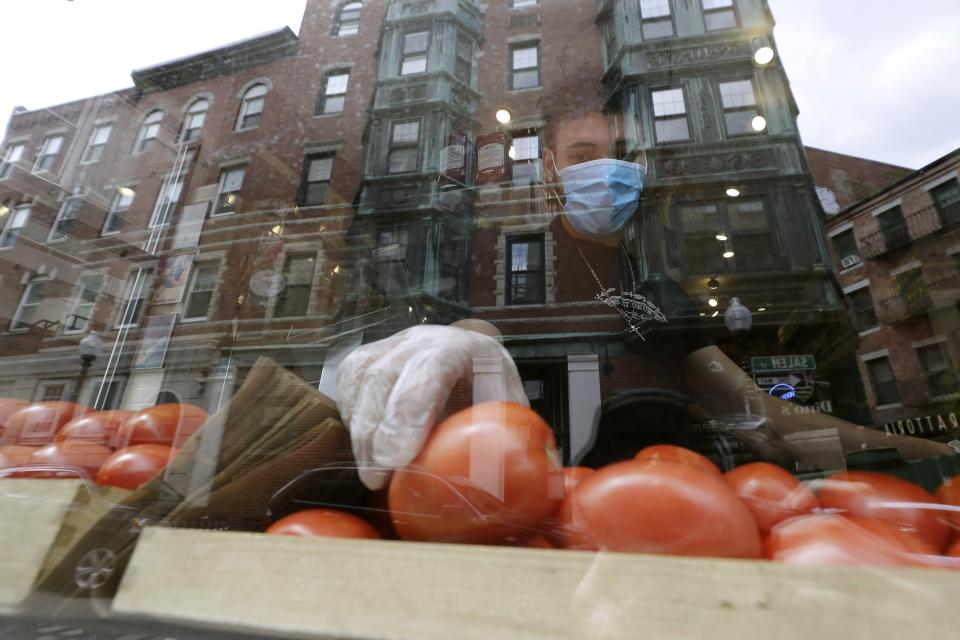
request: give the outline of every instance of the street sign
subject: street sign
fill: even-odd
[[[758,387],[770,394],[785,400],[796,400],[805,401],[812,397],[815,382],[809,373],[801,371],[787,372],[777,375],[763,375],[753,374],[753,378]]]
[[[816,362],[813,355],[779,355],[775,356],[751,357],[751,368],[753,373],[776,372],[803,371],[811,371],[816,369]]]

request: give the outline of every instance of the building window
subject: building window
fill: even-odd
[[[31,205],[21,205],[6,215],[6,223],[0,236],[0,249],[8,249],[14,247],[28,220],[31,212]]]
[[[849,229],[832,237],[832,242],[840,262],[841,269],[846,269],[861,263],[862,261],[859,253],[854,234],[853,229]]]
[[[880,406],[899,403],[901,399],[890,364],[889,360],[886,356],[870,360],[865,362],[876,398],[876,405]]]
[[[218,262],[209,262],[196,265],[192,273],[183,313],[183,319],[194,319],[207,318],[215,289],[220,266]]]
[[[88,274],[80,277],[76,290],[76,294],[71,304],[70,310],[65,320],[63,334],[83,333],[87,331],[92,321],[97,298],[101,291],[104,277],[100,274]]]
[[[347,91],[350,76],[349,71],[337,71],[329,73],[325,76],[319,102],[315,113],[318,115],[339,113],[344,110]]]
[[[308,156],[305,162],[300,194],[300,204],[304,206],[321,205],[325,203],[327,192],[331,178],[334,156],[329,154]]]
[[[724,118],[727,135],[731,136],[756,134],[764,130],[765,126],[758,129],[754,126],[755,120],[760,114],[757,108],[755,94],[752,80],[745,79],[735,81],[719,83],[720,96],[724,112]]]
[[[926,379],[929,396],[936,397],[954,393],[958,389],[957,378],[944,348],[945,342],[936,343],[916,348],[917,355],[921,370]]]
[[[412,172],[417,170],[418,164],[419,120],[398,122],[392,124],[388,162],[388,170],[389,174]]]
[[[897,291],[903,303],[908,316],[924,313],[929,307],[930,301],[928,289],[924,280],[921,266],[898,273],[894,278]]]
[[[158,137],[163,116],[163,111],[158,109],[151,112],[145,117],[138,133],[134,149],[136,153],[147,151],[152,145],[155,139]]]
[[[671,13],[670,0],[640,0],[640,10],[643,39],[647,40],[674,36],[674,28]]]
[[[523,8],[528,7],[535,6],[539,4],[539,0],[510,0],[510,8]]]
[[[507,278],[508,285],[506,303],[510,305],[523,304],[542,304],[545,300],[545,277],[544,238],[542,234],[534,236],[519,236],[509,238],[507,244],[508,269]]]
[[[199,139],[201,135],[206,115],[209,109],[209,101],[206,99],[196,99],[188,109],[184,120],[181,135],[181,142],[187,142]]]
[[[39,320],[39,309],[44,299],[45,288],[51,279],[45,276],[33,276],[25,288],[10,325],[11,331],[23,330],[27,329]]]
[[[256,128],[260,122],[267,92],[267,87],[263,84],[256,84],[247,90],[243,96],[236,126],[236,130],[242,130]]]
[[[854,315],[854,322],[856,330],[861,333],[876,327],[878,323],[872,297],[868,287],[863,287],[848,294],[850,305]]]
[[[154,272],[153,268],[144,268],[133,272],[129,275],[125,284],[124,291],[115,324],[117,328],[134,327],[138,325],[142,317]]]
[[[3,160],[0,164],[0,179],[4,179],[9,176],[15,163],[21,160],[25,149],[25,144],[21,143],[18,143],[9,145],[4,154]]]
[[[236,209],[245,173],[245,167],[240,167],[234,167],[222,170],[220,176],[217,196],[214,211],[212,215],[217,215],[233,213]]]
[[[108,235],[120,232],[124,225],[126,214],[133,202],[135,195],[135,191],[128,187],[121,187],[116,191],[111,202],[104,224],[101,235]]]
[[[457,79],[466,84],[471,84],[472,76],[473,46],[472,40],[458,32],[456,47],[456,57],[454,69],[454,74]]]
[[[511,159],[512,171],[512,181],[515,186],[525,186],[538,183],[540,179],[540,141],[538,133],[534,130],[526,130],[514,134],[511,144],[509,155]]]
[[[427,69],[427,56],[429,40],[429,30],[403,34],[403,47],[400,68],[400,75],[405,75],[425,72]]]
[[[104,149],[109,139],[112,129],[112,124],[105,124],[95,126],[92,131],[81,161],[83,163],[94,163],[100,160]]]
[[[47,241],[54,242],[66,239],[76,219],[78,213],[83,203],[82,199],[78,197],[73,197],[65,199],[50,230]]]
[[[181,175],[176,177],[170,176],[163,182],[149,225],[151,229],[160,226],[170,224],[173,213],[182,191],[184,176]]]
[[[886,249],[889,251],[906,246],[911,243],[911,237],[900,206],[895,206],[885,210],[876,216],[884,237]]]
[[[39,382],[35,396],[34,402],[53,402],[66,400],[68,396],[68,390],[70,386],[67,381],[59,380],[48,380]]]
[[[655,131],[657,142],[671,142],[686,141],[690,139],[683,89],[679,88],[672,88],[652,91],[652,97]]]
[[[955,179],[933,188],[929,191],[933,199],[943,227],[951,227],[960,223],[960,183]]]
[[[46,172],[50,171],[61,148],[63,140],[63,135],[53,135],[45,137],[35,163],[33,169],[33,173]]]
[[[687,270],[692,273],[711,273],[768,269],[776,265],[773,234],[769,217],[763,202],[750,200],[733,203],[716,203],[681,206],[680,211],[683,226]],[[727,240],[718,240],[718,235],[726,236]],[[724,258],[726,252],[733,252],[732,256]]]
[[[511,73],[510,82],[510,88],[515,90],[540,87],[539,68],[539,44],[524,44],[511,47],[510,52]]]
[[[358,33],[359,29],[361,11],[363,7],[362,2],[349,2],[340,8],[335,24],[334,35],[339,36],[353,35]]]
[[[715,31],[719,30],[732,29],[738,27],[738,21],[736,9],[734,5],[734,0],[702,0],[704,15],[705,26],[707,31]]]
[[[311,254],[300,255],[294,254],[286,257],[283,270],[283,279],[284,287],[277,295],[274,311],[274,317],[288,317],[303,316],[307,314],[315,270],[315,256]]]

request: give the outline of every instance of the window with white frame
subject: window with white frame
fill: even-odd
[[[64,323],[64,334],[84,333],[90,328],[98,296],[101,292],[104,278],[103,274],[86,274],[81,276],[77,284],[74,297]]]
[[[199,139],[202,133],[205,120],[210,105],[209,100],[202,98],[196,100],[191,104],[186,113],[183,124],[180,138],[182,142],[187,142]]]
[[[900,403],[901,399],[892,368],[888,357],[883,356],[865,361],[865,363],[876,398],[875,403],[878,406]]]
[[[45,297],[45,289],[52,279],[47,276],[38,275],[32,277],[25,288],[11,322],[10,331],[26,330],[40,319],[39,314],[40,307]]]
[[[334,35],[339,36],[353,35],[358,33],[361,13],[363,6],[362,2],[348,2],[341,7],[338,13],[335,25]]]
[[[126,215],[133,202],[135,195],[135,191],[129,187],[120,187],[114,194],[107,213],[101,233],[101,235],[108,235],[120,232],[124,226]]]
[[[320,98],[317,105],[316,115],[340,113],[344,110],[350,75],[349,71],[345,70],[337,70],[329,73],[325,76]]]
[[[162,110],[158,109],[150,112],[144,119],[138,132],[133,152],[138,153],[146,151],[150,149],[159,134],[162,120],[164,115]]]
[[[428,51],[430,31],[418,31],[403,34],[402,52],[400,64],[400,75],[405,75],[425,72],[427,69]]]
[[[702,0],[704,16],[705,27],[707,31],[712,31],[736,28],[738,24],[737,12],[734,4],[734,0]]]
[[[756,99],[752,80],[748,79],[718,83],[724,115],[726,131],[729,136],[756,134],[764,130],[766,124],[765,119],[761,121]]]
[[[316,259],[313,253],[291,254],[286,256],[282,273],[284,286],[282,290],[277,294],[274,310],[274,317],[292,317],[306,315],[309,307],[310,296],[316,267]]]
[[[60,241],[66,239],[72,228],[83,203],[83,199],[79,197],[69,197],[64,200],[52,225],[48,237],[48,241],[53,242]]]
[[[44,139],[33,167],[33,172],[37,173],[42,172],[50,172],[63,143],[63,135],[56,134],[48,136]]]
[[[261,83],[258,83],[249,88],[244,94],[241,101],[241,105],[236,126],[237,130],[253,129],[259,125],[264,107],[267,93],[267,86]]]
[[[133,327],[138,325],[145,310],[146,302],[152,282],[154,271],[152,267],[135,269],[130,272],[126,281],[123,294],[119,306],[115,324],[117,328]]]
[[[4,179],[10,176],[16,163],[22,159],[25,148],[25,143],[15,143],[8,146],[4,153],[3,159],[0,163],[0,179]]]
[[[519,186],[534,184],[540,181],[540,138],[536,130],[528,130],[514,133],[509,154],[511,159],[512,171],[512,181],[514,185]]]
[[[540,87],[539,64],[539,43],[528,43],[527,44],[517,45],[510,48],[510,89],[514,90]]]
[[[640,10],[643,38],[647,40],[674,36],[674,27],[671,12],[670,0],[640,0]]]
[[[82,163],[95,163],[101,158],[112,131],[112,124],[102,124],[94,126],[89,139],[88,143],[81,160]]]
[[[684,93],[682,88],[655,89],[651,92],[653,108],[655,133],[657,142],[675,142],[686,141],[690,139],[689,125],[685,105]]]
[[[31,213],[31,206],[26,204],[17,207],[12,210],[7,212],[4,226],[2,232],[0,232],[0,249],[8,249],[14,247],[18,239],[26,225]]]
[[[946,395],[953,393],[958,389],[957,378],[945,348],[946,343],[942,341],[917,347],[916,351],[921,370],[926,380],[929,396],[934,397]]]
[[[152,228],[168,224],[171,222],[174,210],[182,192],[184,178],[183,174],[175,177],[171,176],[164,180],[159,193],[149,225]]]
[[[304,206],[321,205],[325,203],[327,192],[331,178],[334,157],[331,153],[307,156],[304,167],[303,182],[300,192],[300,204]]]
[[[183,316],[184,320],[207,318],[209,313],[214,291],[216,287],[220,266],[219,261],[208,261],[196,264],[193,270],[184,307]]]
[[[419,120],[394,122],[391,133],[388,160],[388,173],[402,173],[416,171],[418,166]]]
[[[238,203],[239,195],[242,185],[245,173],[245,166],[237,166],[224,169],[221,171],[213,215],[229,214],[235,211]]]

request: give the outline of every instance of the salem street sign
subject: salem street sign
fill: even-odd
[[[752,373],[802,371],[812,371],[816,369],[816,362],[813,355],[778,355],[774,356],[751,357],[751,364]]]

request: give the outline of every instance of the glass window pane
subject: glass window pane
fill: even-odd
[[[668,37],[674,35],[673,25],[672,21],[668,19],[669,20],[643,21],[642,28],[644,39],[652,39]]]
[[[429,32],[425,31],[419,32],[404,34],[403,54],[408,54],[421,53],[426,51],[428,47]]]
[[[706,29],[710,31],[736,28],[737,24],[736,15],[733,10],[724,10],[706,13],[704,16]]]
[[[393,126],[393,132],[392,141],[395,143],[417,143],[419,134],[419,122],[415,121],[414,122],[396,123]]]
[[[539,158],[539,136],[524,136],[514,138],[512,143],[514,150],[514,160],[522,160],[535,159]]]
[[[518,71],[513,74],[513,89],[520,89],[531,88],[539,86],[539,74],[537,70],[532,70],[530,71]]]
[[[401,75],[426,72],[427,66],[427,58],[424,56],[408,58],[403,60],[401,67]]]
[[[346,97],[341,95],[342,96],[326,97],[324,101],[323,112],[325,114],[341,113],[344,109]]]
[[[658,90],[652,92],[654,115],[658,117],[684,114],[686,113],[683,90],[679,89]]]
[[[524,69],[537,67],[538,63],[538,47],[526,47],[524,48],[518,48],[514,49],[512,58],[513,64],[513,69]]]
[[[656,136],[658,141],[666,142],[673,141],[681,141],[689,139],[689,130],[686,118],[675,118],[666,120],[659,120],[655,122]]]
[[[389,173],[411,172],[417,169],[417,148],[405,148],[403,149],[395,149],[390,154],[388,166]]]
[[[661,17],[670,15],[670,0],[640,0],[640,10],[642,18],[647,19]]]
[[[325,181],[330,180],[332,170],[333,158],[331,157],[311,159],[308,174],[308,182]]]
[[[349,73],[339,73],[328,76],[326,86],[326,95],[334,95],[346,93],[349,80]]]

